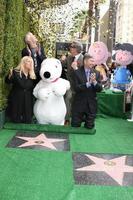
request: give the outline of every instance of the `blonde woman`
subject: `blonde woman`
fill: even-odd
[[[21,123],[31,123],[32,119],[33,109],[33,98],[32,93],[34,85],[34,81],[36,78],[34,71],[34,65],[32,57],[26,56],[22,58],[19,64],[16,68],[12,69],[10,69],[10,71],[7,77],[6,78],[6,83],[11,84],[12,84],[12,88],[8,99],[8,105],[7,112],[8,116],[12,122]]]

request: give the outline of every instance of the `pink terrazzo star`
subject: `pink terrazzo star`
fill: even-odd
[[[86,156],[94,162],[96,163],[94,164],[77,169],[75,170],[80,171],[101,171],[105,172],[111,177],[118,183],[119,183],[121,186],[123,182],[124,172],[132,172],[133,174],[133,167],[131,166],[129,166],[125,164],[126,158],[126,156],[123,156],[109,160],[104,159],[96,157],[86,154]]]
[[[34,146],[36,145],[37,147],[37,145],[47,147],[51,149],[57,150],[55,146],[52,144],[55,142],[62,142],[66,140],[67,139],[57,139],[47,138],[45,134],[43,134],[43,133],[35,137],[25,137],[15,136],[18,138],[26,141],[28,141],[17,147],[21,147]]]

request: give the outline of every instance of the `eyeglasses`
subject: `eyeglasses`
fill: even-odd
[[[76,48],[76,46],[75,45],[71,45],[70,48]]]

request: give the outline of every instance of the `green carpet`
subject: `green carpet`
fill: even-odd
[[[99,114],[103,114],[114,117],[124,118],[126,117],[124,111],[123,112],[124,108],[123,109],[124,101],[124,94],[125,93],[121,92],[116,93],[108,89],[106,89],[99,93],[97,93],[98,103],[98,112]]]
[[[0,130],[0,200],[133,200],[133,187],[109,186],[100,186],[78,185],[74,185],[73,172],[72,152],[99,153],[133,154],[133,123],[130,123],[125,120],[121,119],[111,118],[98,118],[96,121],[96,135],[78,134],[70,134],[70,151],[65,152],[36,150],[29,149],[7,148],[6,145],[16,133],[16,131],[22,129],[20,127],[15,129],[15,125],[11,124],[6,124],[4,129]],[[34,129],[32,125],[30,130]],[[12,129],[11,131],[9,127]]]
[[[79,135],[70,135],[71,139],[71,150],[75,152],[82,152],[101,153],[120,153],[124,154],[124,153],[128,154],[132,154],[133,152],[133,123],[131,122],[127,122],[126,120],[113,118],[98,118],[96,122],[96,134],[91,136],[83,135],[85,136]]]
[[[29,130],[36,131],[42,131],[54,133],[62,133],[71,134],[69,133],[76,134],[74,133],[79,134],[93,134],[95,133],[95,129],[87,129],[83,127],[76,128],[68,126],[51,125],[47,125],[35,124],[20,124],[10,123],[6,123],[4,126],[5,129],[11,129],[24,130],[31,131]]]

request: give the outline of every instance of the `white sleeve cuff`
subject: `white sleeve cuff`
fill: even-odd
[[[86,82],[86,86],[88,89],[91,85],[89,82]]]
[[[93,85],[96,86],[97,85],[97,81],[93,82]]]

